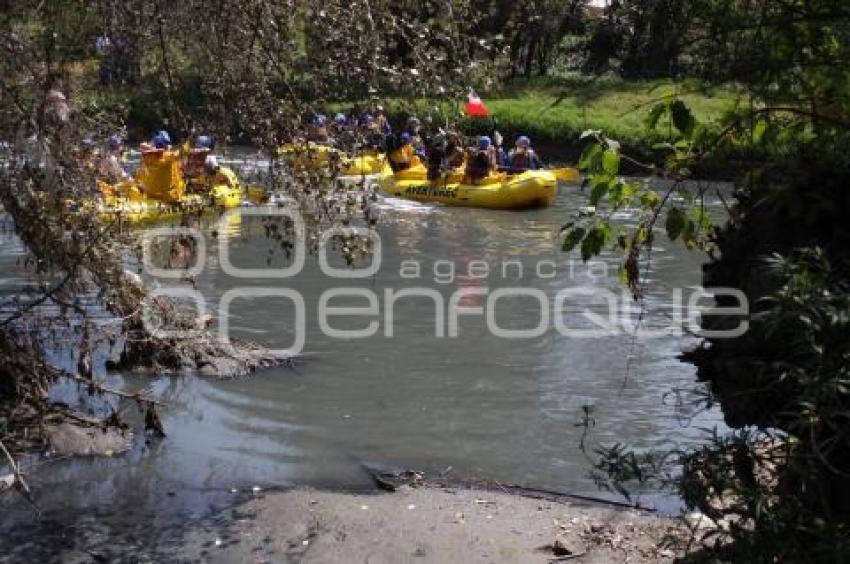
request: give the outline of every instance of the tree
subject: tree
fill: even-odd
[[[106,33],[114,44],[127,46],[126,64],[134,66],[130,105],[152,113],[155,124],[186,138],[199,128],[225,137],[234,131],[273,154],[282,140],[303,131],[305,120],[324,99],[368,95],[375,98],[392,87],[397,92],[460,92],[472,62],[455,17],[464,18],[469,6],[465,1],[432,2],[434,8],[423,14],[418,3],[401,4],[360,0],[327,3],[239,0],[179,2],[128,0],[39,2],[32,0],[8,4],[0,16],[0,70],[4,77],[0,91],[0,136],[7,141],[0,155],[0,200],[27,252],[26,264],[34,280],[19,297],[3,305],[14,312],[0,320],[0,416],[5,422],[2,440],[23,451],[44,438],[27,431],[47,414],[63,412],[48,400],[46,390],[57,377],[83,382],[91,394],[107,391],[95,377],[91,350],[117,337],[103,333],[92,319],[106,315],[120,325],[118,366],[128,369],[143,367],[158,373],[210,368],[221,376],[234,376],[279,362],[260,346],[242,341],[233,349],[205,330],[192,340],[163,337],[147,328],[145,312],[172,328],[193,329],[198,322],[180,313],[171,301],[153,297],[127,265],[138,258],[138,234],[97,213],[96,175],[85,153],[88,139],[102,140],[125,126],[121,119],[133,109],[120,104],[104,109],[81,103],[97,80],[90,64],[95,38]],[[333,170],[284,178],[275,169],[269,183],[288,192],[300,205],[310,229],[357,221],[369,224],[366,192],[343,204],[328,206],[326,195],[335,193]],[[43,351],[51,346],[50,328],[62,327],[77,336],[78,370],[50,366]],[[156,421],[154,400],[145,396],[132,396],[148,409],[148,421]],[[281,243],[296,235],[287,228],[280,233]],[[405,43],[403,57],[398,47],[401,38]]]
[[[746,87],[740,103],[717,123],[699,123],[681,99],[670,93],[648,110],[648,128],[664,124],[671,137],[657,148],[664,154],[664,166],[645,165],[648,171],[670,181],[660,198],[616,175],[622,156],[617,143],[596,131],[582,158],[596,211],[567,226],[565,247],[580,247],[586,259],[615,241],[623,254],[623,275],[639,300],[645,283],[641,273],[657,222],[664,221],[669,238],[708,252],[704,286],[740,288],[750,303],[749,332],[730,340],[712,336],[685,357],[698,367],[698,378],[708,385],[707,403],[718,402],[733,433],[730,437],[712,437],[705,447],[678,458],[685,471],[678,485],[686,500],[726,526],[722,533],[735,543],[724,547],[725,557],[740,561],[844,561],[848,554],[850,447],[847,432],[850,397],[848,384],[850,243],[845,227],[850,201],[842,187],[850,181],[848,122],[850,111],[850,46],[850,11],[834,2],[741,2],[709,0],[695,4],[694,41],[688,52],[706,78],[735,81]],[[686,183],[692,169],[706,158],[734,154],[749,156],[726,226],[710,226],[701,211],[705,192]],[[645,216],[631,233],[613,233],[606,212],[629,205],[642,207]],[[731,327],[741,319],[728,316],[706,316],[701,323],[707,331]],[[685,205],[670,201],[673,194],[683,196]]]

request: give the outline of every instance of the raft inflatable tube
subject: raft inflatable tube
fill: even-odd
[[[427,170],[425,166],[418,164],[407,169],[399,171],[394,174],[390,173],[396,181],[411,181],[428,182],[427,177]],[[461,182],[464,174],[464,169],[461,167],[444,173],[438,182],[450,184]]]
[[[232,187],[225,184],[213,185],[209,192],[214,205],[218,208],[231,208],[238,207],[242,202],[245,192],[240,186]]]
[[[366,176],[378,174],[387,174],[392,172],[389,167],[385,154],[372,153],[351,157],[338,149],[325,145],[309,142],[302,144],[285,144],[279,149],[278,154],[283,161],[291,168],[296,171],[308,171],[313,172],[329,168],[332,162],[339,162],[339,176]]]
[[[198,195],[188,195],[179,203],[167,203],[148,198],[132,199],[121,196],[105,196],[97,204],[98,214],[103,221],[118,221],[133,224],[151,223],[173,219],[187,213],[204,209],[206,205],[204,198]]]
[[[489,209],[516,210],[547,207],[553,203],[557,195],[557,181],[554,175],[547,171],[529,171],[515,175],[499,174],[488,177],[476,184],[467,184],[443,181],[403,180],[391,176],[380,179],[378,184],[381,191],[387,195],[427,203],[434,202],[454,206],[476,207]]]
[[[286,165],[296,171],[308,171],[312,172],[320,170],[327,167],[334,160],[341,160],[345,158],[344,153],[332,147],[326,145],[322,145],[312,142],[307,143],[291,144],[284,144],[278,150],[278,155]]]
[[[378,174],[391,174],[392,170],[389,166],[386,156],[382,154],[368,154],[351,158],[344,157],[341,164],[340,176],[366,176]]]

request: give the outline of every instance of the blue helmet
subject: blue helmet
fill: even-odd
[[[485,150],[490,148],[492,141],[490,137],[488,136],[481,136],[479,139],[478,143],[479,149]]]
[[[107,145],[109,149],[116,150],[120,148],[123,144],[123,139],[121,135],[116,133],[110,136],[107,141]]]
[[[166,147],[171,144],[171,140],[170,136],[168,132],[164,130],[160,130],[153,136],[152,143],[156,148],[161,149]]]
[[[530,147],[531,143],[530,137],[523,135],[517,138],[516,145],[519,147]]]
[[[196,138],[194,146],[198,149],[212,149],[213,145],[213,141],[211,137],[206,135],[201,135]]]
[[[338,124],[342,125],[346,123],[346,116],[342,113],[336,113],[334,117],[334,122]]]
[[[326,116],[323,114],[318,114],[314,116],[313,121],[313,125],[320,126],[326,125],[325,124],[327,120]]]
[[[400,139],[403,144],[405,144],[410,143],[412,138],[409,132],[404,132],[400,135]]]

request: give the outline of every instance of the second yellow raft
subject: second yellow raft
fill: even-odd
[[[380,179],[378,183],[380,190],[388,195],[423,202],[435,202],[448,205],[510,210],[547,207],[553,203],[557,195],[557,181],[554,175],[547,171],[528,171],[516,175],[496,174],[474,184],[466,184],[457,181],[456,177],[449,177],[442,180],[432,181],[421,179],[406,179],[389,176]]]

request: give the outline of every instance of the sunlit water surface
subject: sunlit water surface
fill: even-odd
[[[227,240],[232,263],[238,267],[273,268],[289,264],[280,252],[271,255],[260,217],[236,217],[219,226],[207,226],[206,262],[196,284],[211,313],[218,317],[220,297],[233,288],[290,289],[302,297],[305,307],[304,351],[295,368],[279,367],[233,381],[188,377],[111,376],[113,386],[146,387],[169,406],[162,413],[168,437],[163,440],[136,440],[132,453],[116,458],[61,461],[42,466],[32,477],[51,531],[59,524],[110,532],[124,527],[138,543],[163,542],[175,525],[233,502],[252,488],[299,485],[366,490],[373,486],[364,465],[414,469],[464,478],[482,478],[575,492],[595,492],[587,459],[580,450],[582,406],[593,406],[593,422],[586,445],[620,442],[639,448],[667,448],[700,438],[696,428],[719,424],[716,412],[702,413],[687,427],[692,411],[664,395],[674,389],[693,387],[695,370],[675,357],[694,341],[684,333],[635,340],[627,326],[638,318],[639,307],[624,295],[617,274],[618,257],[607,253],[590,266],[560,250],[559,229],[586,200],[576,186],[562,186],[556,205],[544,210],[504,212],[425,205],[394,199],[381,200],[382,219],[376,230],[381,242],[380,267],[372,277],[340,280],[323,274],[315,256],[307,256],[302,272],[290,278],[236,278],[223,272],[215,231]],[[514,339],[492,335],[482,314],[460,315],[457,338],[448,336],[449,315],[438,324],[433,298],[402,298],[393,303],[393,336],[388,337],[385,290],[437,290],[447,308],[454,291],[478,288],[481,294],[462,297],[460,307],[485,307],[496,289],[510,287],[538,290],[548,299],[549,320],[541,337]],[[653,327],[682,327],[671,319],[682,311],[673,291],[682,289],[685,303],[699,283],[702,255],[668,242],[660,230],[651,259],[645,323]],[[232,332],[282,349],[295,342],[294,307],[288,298],[241,298],[232,300],[228,320]],[[329,323],[339,329],[361,329],[377,321],[375,335],[359,339],[331,338],[321,329],[318,317],[320,296],[329,289],[349,287],[375,293],[380,315],[332,318]],[[572,329],[597,327],[584,312],[607,315],[604,301],[588,294],[567,296],[559,313],[553,309],[558,292],[574,286],[607,291],[617,296],[617,334],[588,338],[563,335],[554,322],[558,315]],[[532,329],[541,322],[541,303],[530,297],[502,297],[494,305],[496,323],[506,329]],[[25,505],[12,504],[1,519],[8,539],[25,539],[40,530]],[[18,244],[8,238],[3,242],[4,292],[24,279],[13,266],[20,255]],[[637,221],[636,211],[618,214],[617,222],[628,227]],[[366,300],[338,298],[330,304],[364,307]],[[707,200],[710,211],[720,217],[721,201],[713,196]],[[338,256],[330,250],[332,264],[339,265]],[[411,260],[421,265],[417,278]]]

